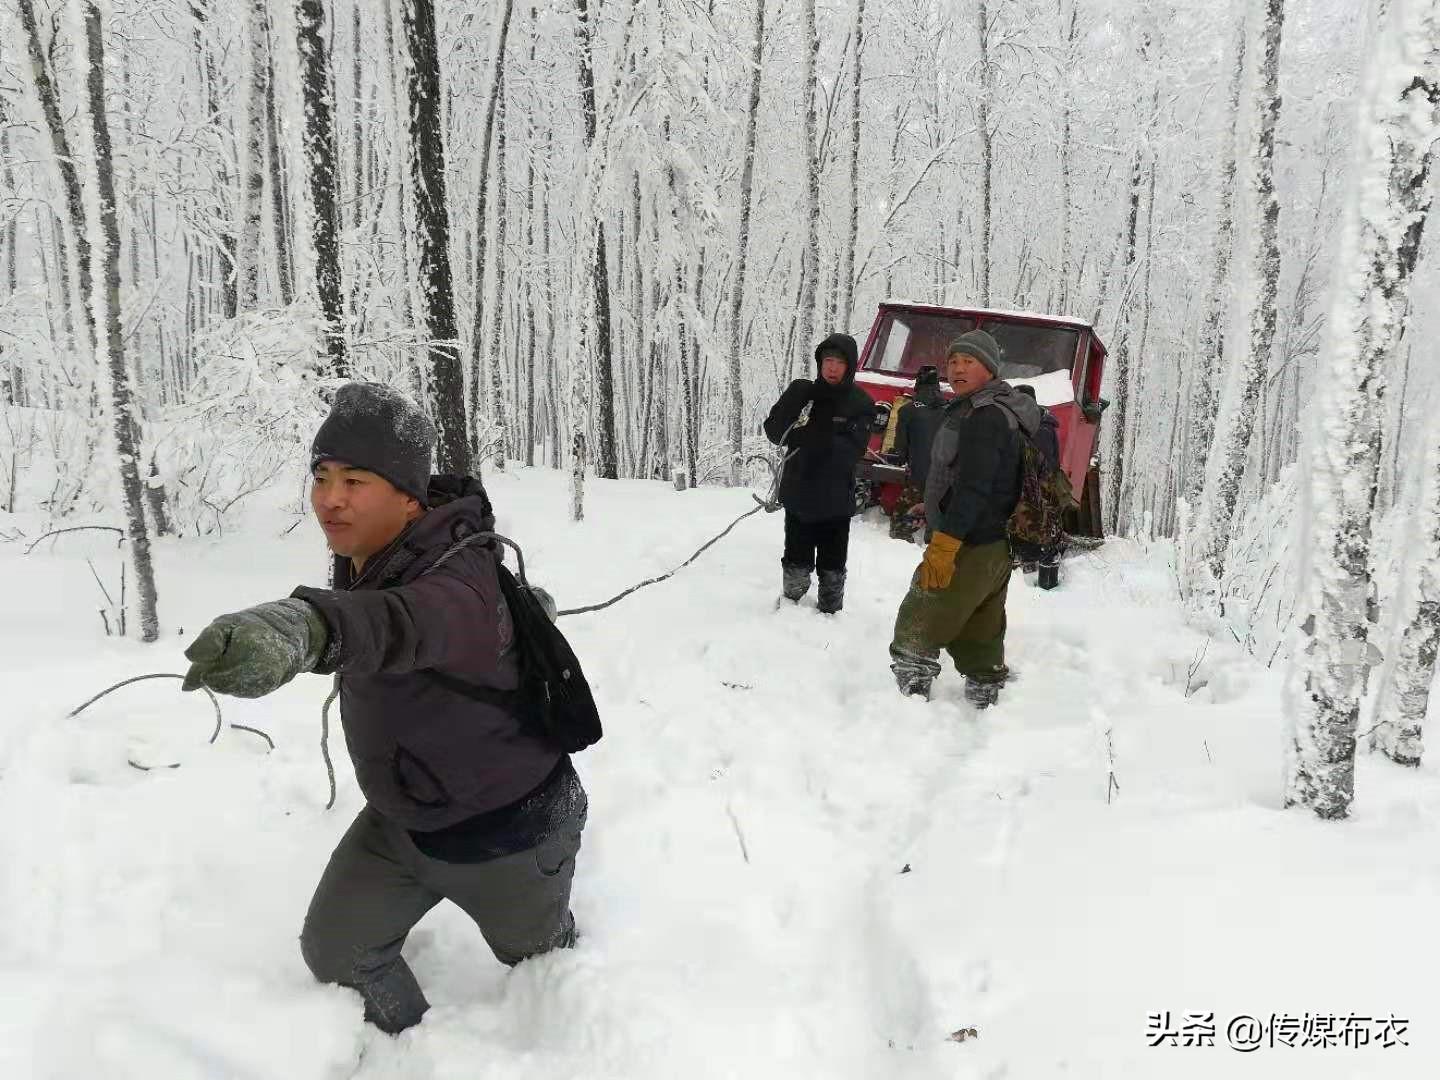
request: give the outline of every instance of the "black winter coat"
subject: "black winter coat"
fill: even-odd
[[[815,380],[795,380],[783,393],[762,424],[768,440],[793,451],[784,468],[779,491],[780,502],[790,514],[804,523],[848,518],[854,513],[854,473],[870,438],[876,403],[853,382],[859,355],[855,341],[846,334],[834,334],[816,348],[817,376]],[[839,384],[833,386],[818,376],[821,355],[837,352],[846,358],[847,371]],[[811,410],[803,426],[793,426],[808,403]]]

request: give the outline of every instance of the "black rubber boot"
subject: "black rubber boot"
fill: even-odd
[[[818,610],[823,613],[832,614],[837,613],[843,608],[844,590],[846,571],[823,571],[819,572]]]
[[[786,563],[782,561],[782,594],[784,598],[793,602],[798,602],[810,589],[812,567],[799,564]]]
[[[1057,561],[1056,563],[1041,563],[1038,569],[1037,584],[1040,589],[1049,590],[1059,586],[1059,566]]]

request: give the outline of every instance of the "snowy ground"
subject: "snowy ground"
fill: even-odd
[[[831,619],[805,605],[776,612],[780,517],[753,517],[677,579],[566,624],[604,708],[608,737],[577,760],[592,800],[573,902],[584,937],[578,949],[504,970],[457,911],[438,909],[413,935],[406,950],[435,1007],[420,1028],[392,1041],[365,1028],[353,993],[312,984],[295,944],[301,916],[331,847],[361,803],[336,738],[341,802],[329,814],[317,740],[325,681],[308,676],[261,703],[224,702],[226,719],[268,729],[279,749],[232,730],[208,747],[209,705],[165,681],[134,685],[68,720],[65,712],[104,686],[135,673],[184,670],[179,649],[210,616],[324,580],[322,541],[307,521],[287,534],[282,492],[230,536],[160,545],[161,614],[172,633],[155,648],[105,638],[86,555],[114,589],[114,538],[98,533],[64,536],[24,557],[24,543],[0,544],[4,702],[0,711],[0,1077],[149,1078],[990,1077],[1434,1077],[1439,1069],[1440,786],[1434,766],[1410,772],[1362,760],[1355,818],[1333,825],[1278,810],[1281,676],[1185,626],[1162,550],[1117,543],[1066,565],[1065,588],[1047,596],[1014,581],[1010,659],[1024,673],[997,708],[977,718],[948,672],[928,705],[897,698],[884,653],[895,608],[918,554],[870,522],[856,525],[847,610]],[[592,482],[587,523],[569,526],[561,476],[526,470],[488,478],[504,529],[525,543],[533,574],[567,606],[594,601],[677,562],[751,503],[745,493]],[[1406,1047],[1230,1049],[1225,1032],[1233,1016],[1274,1014],[1407,1019]],[[1215,1013],[1215,1046],[1149,1048],[1147,1013]],[[0,527],[37,533],[39,522],[5,518]],[[139,772],[126,759],[182,767]]]

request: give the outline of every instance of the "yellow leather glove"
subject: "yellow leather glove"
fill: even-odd
[[[927,546],[918,572],[920,588],[927,591],[942,590],[949,586],[954,576],[956,559],[963,542],[957,538],[937,530],[932,536]]]

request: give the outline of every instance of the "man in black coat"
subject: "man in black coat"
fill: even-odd
[[[855,508],[854,474],[870,436],[876,403],[854,383],[859,351],[853,337],[836,332],[815,348],[817,378],[792,382],[773,407],[762,428],[770,441],[787,448],[778,496],[785,509],[785,546],[782,558],[783,597],[797,603],[809,589],[811,570],[819,570],[818,610],[827,613],[839,612],[843,605],[850,520]]]

